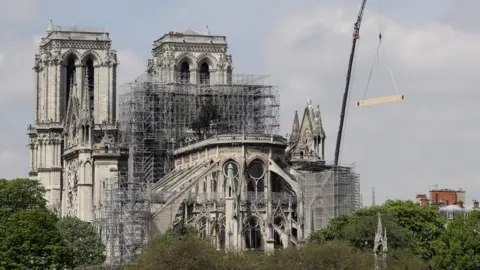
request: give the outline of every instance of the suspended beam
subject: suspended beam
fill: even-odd
[[[358,107],[374,105],[379,104],[392,102],[405,100],[404,99],[404,95],[402,93],[401,95],[397,95],[381,97],[377,98],[368,99],[357,101],[357,105]]]

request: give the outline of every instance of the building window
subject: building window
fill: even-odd
[[[452,218],[453,220],[454,214],[453,216],[453,212],[447,212],[447,219],[451,220]]]
[[[180,82],[183,83],[189,83],[190,81],[190,67],[189,65],[186,61],[182,63],[180,67]]]
[[[210,78],[210,74],[209,67],[207,63],[203,63],[200,67],[200,84],[209,84]]]

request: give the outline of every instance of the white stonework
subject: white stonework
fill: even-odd
[[[35,121],[28,129],[30,140],[30,177],[42,183],[46,190],[46,198],[50,207],[66,215],[76,216],[88,222],[95,219],[94,209],[98,208],[103,180],[111,176],[110,169],[116,169],[119,155],[116,146],[118,126],[116,122],[116,68],[118,64],[115,50],[111,50],[111,41],[108,33],[100,30],[90,30],[73,27],[66,28],[50,25],[45,36],[41,40],[38,52],[35,56],[34,68],[36,75],[36,108]]]
[[[153,60],[149,61],[148,72],[159,74],[164,82],[177,82],[180,80],[187,80],[191,83],[222,84],[226,84],[230,80],[233,69],[231,55],[227,54],[228,45],[225,36],[219,36],[199,33],[191,30],[187,30],[183,32],[171,32],[154,41],[153,56]],[[188,78],[184,78],[185,74]]]
[[[277,248],[286,248],[304,243],[307,237],[304,214],[305,208],[300,177],[291,176],[292,172],[300,174],[288,167],[285,158],[286,139],[280,136],[230,134],[232,135],[219,135],[178,148],[174,151],[175,159],[175,169],[153,186],[152,208],[153,222],[151,227],[153,235],[164,233],[166,230],[184,225],[196,227],[200,236],[213,242],[218,249],[233,250],[261,250],[269,252]]]
[[[319,105],[314,109],[310,99],[308,99],[301,122],[299,122],[298,111],[295,112],[294,121],[292,127],[292,132],[288,143],[287,154],[292,160],[300,161],[304,160],[317,161],[325,161],[325,141],[326,137],[322,123]]]

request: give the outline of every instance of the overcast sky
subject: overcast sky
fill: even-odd
[[[0,19],[0,125],[0,177],[9,178],[27,176],[28,158],[26,128],[34,117],[33,57],[39,37],[44,35],[50,19],[58,26],[108,27],[119,55],[119,83],[132,80],[142,72],[150,55],[152,41],[169,31],[182,31],[189,29],[205,31],[207,25],[213,34],[226,35],[233,58],[236,73],[271,74],[271,82],[280,86],[282,134],[290,132],[294,111],[303,109],[308,98],[320,105],[327,137],[327,159],[332,161],[351,42],[352,26],[356,18],[360,0],[259,0],[197,0],[170,1],[84,0],[1,0]],[[467,192],[467,206],[475,198],[480,199],[480,171],[476,166],[480,149],[480,117],[476,106],[480,101],[480,70],[475,63],[480,63],[480,20],[477,13],[480,9],[480,0],[371,0],[367,5],[358,53],[342,154],[342,163],[355,163],[360,174],[364,204],[371,204],[371,189],[375,186],[377,203],[390,199],[414,199],[417,193],[426,193],[430,187],[447,188],[464,188]],[[359,108],[354,106],[356,100],[396,94],[388,69],[392,70],[399,92],[405,94],[406,99],[402,102]],[[373,72],[371,83],[367,90],[367,80],[374,58],[380,29],[384,35],[380,60]]]

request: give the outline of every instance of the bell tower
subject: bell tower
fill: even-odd
[[[101,200],[102,182],[110,173],[110,169],[117,169],[118,154],[116,150],[117,133],[118,129],[116,118],[116,73],[117,61],[116,52],[111,49],[110,35],[106,31],[73,27],[61,27],[50,24],[45,35],[41,40],[38,52],[35,56],[34,70],[36,75],[36,105],[35,122],[27,128],[30,139],[30,177],[42,183],[46,190],[46,198],[50,206],[65,215],[73,215],[87,221],[93,220],[95,205]]]
[[[232,80],[232,70],[233,72],[232,57],[227,53],[228,45],[225,36],[221,36],[213,35],[209,33],[201,33],[189,29],[183,32],[176,32],[172,31],[164,35],[154,42],[152,51],[153,59],[149,61],[148,71],[155,74],[160,77],[162,81],[167,82],[194,84],[229,84]]]

